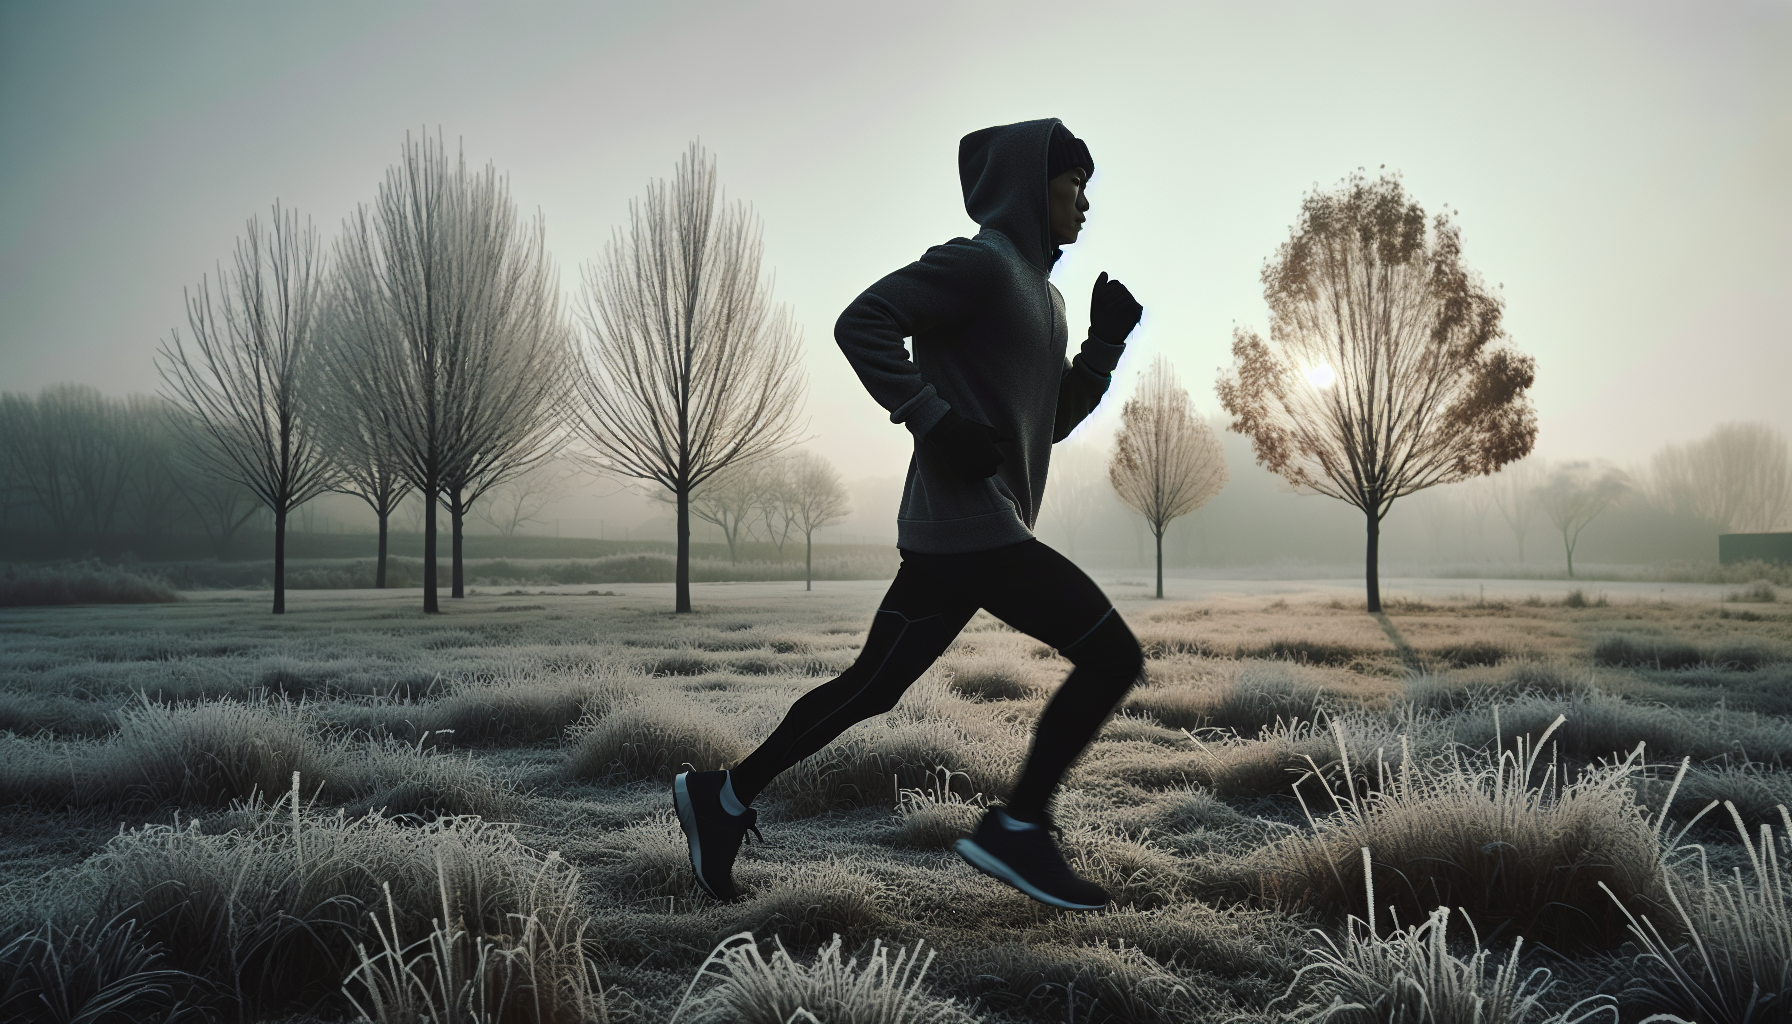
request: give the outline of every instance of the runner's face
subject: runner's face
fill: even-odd
[[[1086,173],[1082,167],[1075,167],[1053,178],[1048,184],[1048,205],[1053,243],[1060,245],[1074,243],[1078,237],[1090,206],[1085,193]]]

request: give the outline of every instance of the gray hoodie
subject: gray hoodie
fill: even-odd
[[[983,129],[961,139],[959,161],[966,211],[983,229],[972,239],[959,237],[929,249],[918,261],[879,280],[850,304],[835,324],[835,339],[872,396],[913,434],[916,442],[898,516],[898,547],[925,553],[958,553],[990,549],[1030,539],[1043,495],[1052,446],[1084,419],[1102,398],[1124,346],[1089,337],[1072,363],[1065,360],[1068,336],[1063,297],[1048,279],[1059,252],[1051,240],[1046,177],[1048,139],[1056,118]],[[1005,460],[993,478],[975,480],[953,472],[920,440],[949,410],[995,428]],[[912,337],[913,359],[903,346]]]

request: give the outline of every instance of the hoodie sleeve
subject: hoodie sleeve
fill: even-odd
[[[904,339],[972,319],[991,272],[993,256],[964,238],[930,248],[921,259],[873,284],[847,307],[835,324],[835,339],[860,379],[875,400],[890,412],[890,421],[904,424],[918,438],[938,423],[950,407],[924,379],[904,346]]]
[[[1053,443],[1061,441],[1095,409],[1110,384],[1112,374],[1125,345],[1111,345],[1091,336],[1084,342],[1076,358],[1066,365],[1061,380],[1053,432]]]

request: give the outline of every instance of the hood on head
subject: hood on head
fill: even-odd
[[[966,211],[981,227],[1004,233],[1020,253],[1043,272],[1050,272],[1059,248],[1051,240],[1046,175],[1050,134],[1060,120],[1050,118],[982,129],[964,136],[960,141],[959,166]]]

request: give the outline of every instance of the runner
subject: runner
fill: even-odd
[[[850,669],[799,698],[773,733],[734,769],[679,774],[673,797],[699,883],[719,900],[737,897],[731,870],[746,832],[758,833],[752,801],[778,774],[827,745],[849,726],[892,709],[904,691],[942,654],[979,608],[1057,650],[1075,666],[1041,714],[1024,770],[1005,807],[992,808],[956,850],[974,867],[1048,905],[1089,911],[1106,905],[1109,894],[1071,871],[1051,837],[1050,799],[1067,771],[1143,671],[1139,645],[1109,600],[1085,573],[1032,535],[1053,447],[1096,407],[1142,309],[1125,287],[1102,272],[1093,286],[1089,336],[1069,363],[1064,299],[1048,278],[1064,244],[1076,242],[1090,206],[1083,190],[1095,167],[1087,147],[1054,118],[983,129],[961,139],[958,162],[966,210],[982,229],[973,239],[955,238],[869,287],[836,322],[835,338],[870,394],[916,438],[897,523],[902,565],[873,619],[865,647]]]

